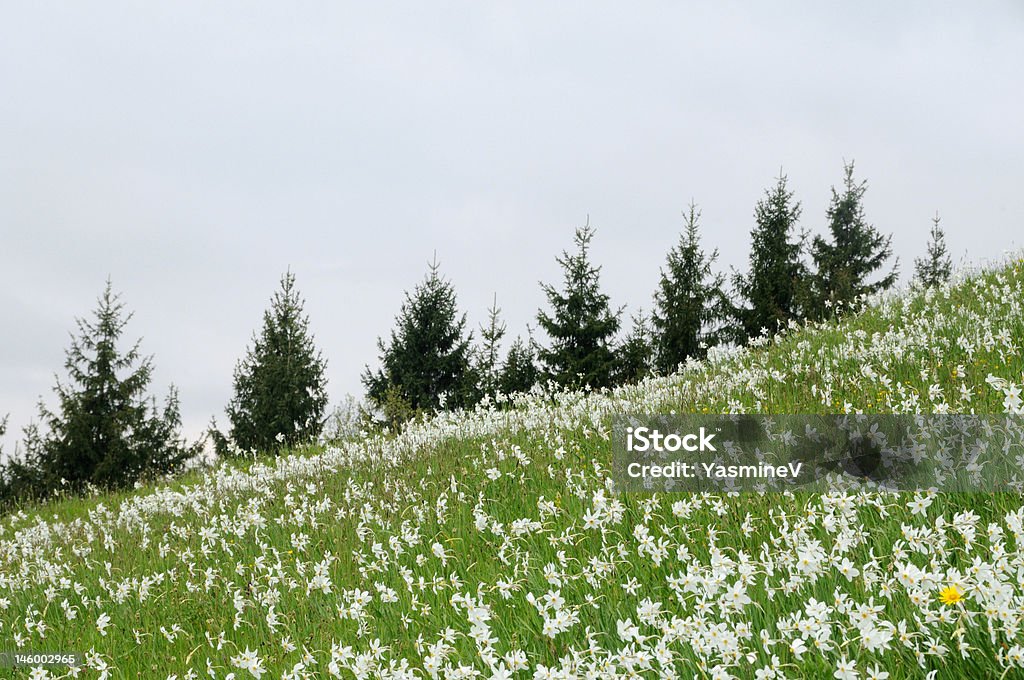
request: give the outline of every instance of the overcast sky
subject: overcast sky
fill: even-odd
[[[0,414],[10,413],[9,454],[40,397],[50,402],[76,316],[89,315],[108,275],[135,316],[125,332],[155,359],[155,390],[178,385],[187,430],[197,434],[230,398],[233,371],[286,267],[295,271],[318,343],[328,359],[331,402],[362,391],[359,377],[365,363],[376,364],[376,337],[388,332],[405,292],[421,280],[434,250],[474,328],[496,292],[512,335],[523,333],[544,300],[538,283],[561,280],[555,258],[587,215],[598,231],[592,250],[614,304],[648,308],[665,254],[679,236],[682,210],[692,197],[702,209],[705,244],[721,251],[720,268],[745,266],[754,204],[782,167],[803,206],[803,227],[820,233],[831,186],[841,181],[843,160],[856,160],[857,174],[870,182],[864,205],[870,222],[892,237],[905,279],[924,247],[932,214],[940,210],[954,256],[976,263],[1020,246],[1024,211],[1024,4],[1016,0],[965,3],[545,2],[532,3],[38,2],[4,3],[0,18]]]

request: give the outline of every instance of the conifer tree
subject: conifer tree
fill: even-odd
[[[793,200],[793,193],[787,187],[787,177],[781,173],[773,187],[765,191],[765,196],[757,203],[754,213],[756,224],[751,233],[750,269],[747,274],[734,276],[734,285],[741,299],[740,306],[733,311],[739,326],[739,340],[751,338],[765,331],[772,332],[792,319],[800,319],[803,313],[801,298],[807,274],[801,258],[803,237],[794,234],[801,212],[800,203]]]
[[[34,477],[34,495],[45,496],[62,487],[76,493],[90,484],[102,488],[122,488],[147,476],[169,473],[198,452],[200,444],[188,446],[180,436],[181,419],[177,392],[172,386],[161,410],[154,399],[146,396],[153,370],[152,358],[140,356],[138,341],[125,352],[117,345],[130,318],[108,280],[92,320],[77,320],[78,332],[66,353],[67,382],[58,381],[54,389],[58,399],[57,411],[51,411],[40,401],[41,426],[35,423],[26,430],[25,459],[20,465],[20,478]]]
[[[471,405],[475,395],[474,374],[470,364],[472,334],[465,334],[466,316],[458,313],[456,293],[450,282],[440,276],[438,262],[431,263],[427,276],[403,302],[388,343],[378,339],[381,368],[374,372],[367,367],[363,376],[363,383],[371,400],[380,407],[398,397],[415,411],[431,411],[447,407],[454,408]]]
[[[4,460],[2,447],[0,447],[0,508],[10,507],[20,501],[32,498],[42,498],[50,494],[43,481],[43,477],[39,461],[34,457],[23,454],[19,456],[16,448],[14,456]],[[7,416],[0,423],[0,439],[6,434]],[[37,431],[36,427],[30,425],[29,432]]]
[[[936,287],[948,281],[952,273],[952,263],[946,246],[944,232],[940,224],[940,218],[937,211],[930,232],[930,237],[927,246],[927,254],[925,258],[915,258],[916,279],[925,287]]]
[[[692,202],[685,216],[685,229],[678,244],[669,251],[665,268],[661,269],[661,278],[655,296],[655,307],[652,319],[654,329],[652,341],[655,355],[655,365],[660,374],[670,374],[690,357],[701,358],[706,355],[707,347],[723,341],[723,326],[727,309],[723,290],[724,276],[713,274],[712,267],[718,256],[717,248],[708,256],[700,246],[698,222],[701,214]]]
[[[654,366],[650,324],[642,309],[632,319],[632,329],[617,351],[616,382],[620,384],[628,384],[635,383],[649,376]]]
[[[20,500],[36,496],[42,495],[41,476],[37,468],[28,466],[26,460],[16,458],[4,459],[2,446],[0,446],[0,509],[8,507]],[[0,439],[6,434],[7,415],[0,422]]]
[[[476,353],[476,363],[475,370],[478,389],[481,396],[486,395],[494,397],[497,391],[501,372],[500,345],[506,331],[506,325],[501,319],[495,295],[492,305],[488,310],[488,322],[480,328],[481,344]]]
[[[540,348],[538,354],[546,377],[561,385],[572,387],[588,386],[595,389],[612,385],[614,381],[615,361],[613,338],[619,329],[621,310],[612,311],[609,305],[609,297],[600,290],[599,280],[600,268],[592,265],[589,259],[589,245],[595,232],[588,224],[577,229],[575,235],[576,253],[565,252],[557,260],[564,270],[564,288],[561,292],[552,285],[541,284],[551,308],[550,312],[538,311],[538,322],[550,340],[549,346]]]
[[[269,310],[264,311],[262,331],[254,336],[244,358],[237,363],[234,374],[234,394],[226,409],[231,426],[230,437],[240,451],[277,452],[283,448],[306,444],[316,439],[322,431],[327,403],[326,364],[309,330],[309,318],[304,312],[304,303],[296,287],[294,274],[288,271],[281,278],[280,289],[274,293]]]
[[[827,211],[831,241],[815,235],[811,251],[816,270],[813,279],[811,315],[820,318],[852,306],[860,296],[889,288],[897,278],[896,265],[873,282],[868,280],[884,266],[892,254],[891,236],[883,236],[867,222],[864,211],[863,198],[867,188],[867,181],[855,182],[854,177],[854,163],[844,164],[844,180],[842,192],[832,188],[832,199]]]
[[[507,395],[529,391],[538,381],[540,377],[536,362],[536,355],[531,341],[524,341],[518,337],[512,344],[501,367],[498,382],[498,390],[503,394]]]

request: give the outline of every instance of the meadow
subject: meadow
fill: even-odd
[[[744,349],[722,349],[672,375],[609,391],[532,393],[413,424],[397,436],[375,435],[271,458],[229,461],[131,492],[64,499],[0,518],[0,651],[81,653],[80,667],[0,668],[9,677],[152,678],[537,678],[689,677],[710,678],[909,678],[1024,677],[1024,504],[1020,495],[1002,493],[618,494],[611,476],[610,418],[621,413],[1021,413],[1024,376],[1024,260],[1016,257],[932,289],[885,294],[842,322],[795,326]]]

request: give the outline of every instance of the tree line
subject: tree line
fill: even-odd
[[[596,232],[589,222],[575,231],[573,247],[556,258],[564,276],[559,284],[541,283],[547,305],[536,313],[539,340],[529,327],[501,354],[507,328],[495,299],[476,339],[458,305],[454,285],[442,276],[435,258],[423,280],[405,297],[388,338],[378,338],[378,365],[362,372],[367,404],[357,416],[361,427],[397,430],[408,420],[444,409],[469,408],[480,403],[500,403],[507,395],[541,388],[600,389],[676,372],[683,363],[704,358],[709,348],[725,343],[745,344],[795,322],[825,320],[857,309],[866,296],[893,286],[899,261],[892,261],[891,238],[867,222],[864,205],[867,183],[855,180],[853,163],[848,163],[826,211],[827,234],[811,236],[799,225],[802,209],[782,173],[756,204],[747,271],[715,272],[718,250],[706,251],[700,243],[700,210],[692,202],[685,213],[680,239],[666,254],[649,317],[640,310],[623,335],[623,307],[615,307],[600,285],[600,266],[593,264],[589,251]],[[122,351],[119,344],[130,315],[108,281],[91,319],[78,321],[78,331],[66,352],[67,379],[54,385],[58,408],[51,410],[40,400],[38,421],[26,428],[22,453],[0,466],[0,504],[95,489],[114,489],[175,472],[201,452],[206,439],[188,444],[181,435],[180,404],[172,386],[161,407],[148,391],[153,369],[152,358],[141,355],[138,342]],[[207,436],[218,454],[275,453],[317,440],[327,420],[326,360],[316,346],[292,271],[285,273],[264,314],[262,326],[233,370],[233,397],[226,406],[227,433],[212,420]],[[934,217],[925,255],[915,261],[915,278],[922,286],[938,286],[950,278],[952,266],[938,215]]]

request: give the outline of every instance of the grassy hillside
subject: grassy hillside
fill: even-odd
[[[1024,502],[1017,496],[884,494],[783,496],[615,495],[610,479],[609,416],[621,412],[796,413],[933,411],[1000,413],[1019,407],[1013,396],[1024,375],[1024,261],[1016,260],[936,292],[889,297],[841,324],[792,329],[764,347],[722,352],[673,376],[598,395],[518,396],[514,408],[444,416],[390,439],[379,438],[242,465],[223,465],[164,486],[117,496],[70,500],[7,517],[0,524],[0,650],[85,652],[86,666],[77,677],[143,678],[512,677],[871,677],[968,677],[1024,676]],[[938,595],[952,586],[961,600],[945,604]]]

